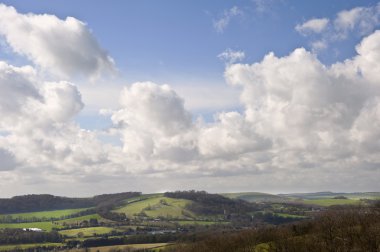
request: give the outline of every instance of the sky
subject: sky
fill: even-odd
[[[128,191],[157,192],[192,189],[213,192],[259,191],[273,193],[331,191],[341,192],[379,191],[380,161],[380,2],[371,0],[353,1],[326,0],[320,1],[267,0],[211,1],[139,0],[117,1],[29,0],[0,1],[0,197],[10,197],[15,195],[47,193],[66,196],[88,196],[97,194]]]

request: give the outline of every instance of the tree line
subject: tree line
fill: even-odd
[[[218,194],[210,194],[204,191],[196,191],[192,190],[188,191],[183,191],[167,192],[163,195],[170,198],[187,199],[195,202],[185,207],[191,211],[197,214],[202,215],[217,215],[240,214],[244,214],[248,212],[256,211],[259,209],[257,205],[253,203],[251,203],[241,200],[230,199]]]
[[[165,252],[227,252],[234,251],[238,252],[251,251],[286,252],[290,251],[299,252],[335,252],[339,251],[376,252],[380,251],[380,207],[378,203],[377,205],[369,207],[336,207],[328,210],[313,220],[301,221],[297,223],[263,228],[256,228],[235,232],[215,232],[193,237],[193,240],[184,241],[178,246],[165,250]]]

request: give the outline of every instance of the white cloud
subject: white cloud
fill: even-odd
[[[253,126],[240,114],[236,112],[220,113],[215,123],[207,127],[202,128],[199,135],[199,150],[202,155],[208,158],[210,157],[217,158],[225,158],[236,157],[236,155],[267,149],[270,147],[270,140],[257,135]]]
[[[134,83],[130,88],[125,88],[120,98],[122,108],[112,115],[112,120],[122,131],[124,146],[124,151],[138,157],[146,158],[155,156],[159,153],[161,146],[176,148],[176,144],[183,144],[180,140],[186,140],[186,132],[192,128],[192,121],[191,114],[185,110],[183,100],[167,85],[160,86],[151,82]],[[179,146],[177,148],[183,148],[192,147],[191,144],[185,143],[187,147]]]
[[[335,18],[330,22],[328,18],[311,19],[302,24],[298,24],[295,28],[299,33],[305,36],[309,36],[312,35],[311,47],[314,52],[318,52],[327,48],[331,44],[335,42],[344,40],[354,35],[359,36],[365,36],[373,32],[380,24],[380,2],[379,4],[367,7],[356,7],[349,10],[344,10],[337,13]]]
[[[378,86],[380,67],[380,42],[379,44],[380,38],[380,30],[377,31],[362,40],[362,41],[356,48],[358,55],[353,62],[357,69],[349,69],[351,70],[355,70],[363,75],[372,85],[376,87]]]
[[[325,18],[314,18],[316,19],[311,19],[301,24],[298,24],[295,28],[298,32],[302,34],[313,33],[319,33],[323,32],[326,28],[329,22],[329,19]]]
[[[357,7],[350,10],[345,10],[338,13],[336,18],[334,21],[334,26],[336,31],[338,31],[341,38],[344,38],[349,34],[347,33],[356,29],[360,33],[358,34],[364,35],[368,34],[374,30],[374,28],[380,24],[380,4],[377,5],[370,7]]]
[[[328,47],[328,43],[324,40],[320,40],[312,42],[311,47],[313,51],[314,52],[318,52],[323,50],[327,48]]]
[[[75,76],[97,78],[104,73],[111,73],[115,71],[113,60],[107,54],[98,44],[84,23],[72,17],[67,17],[64,21],[53,15],[20,14],[12,7],[0,4],[0,35],[3,35],[10,46],[15,52],[26,57],[44,70],[63,78],[69,78]]]
[[[188,110],[193,112],[194,114],[203,113],[210,113],[210,112],[230,110],[231,109],[240,107],[239,97],[240,93],[240,90],[227,85],[222,81],[216,83],[212,83],[205,81],[196,81],[196,82],[182,81],[180,85],[172,86],[175,90],[180,96],[184,98],[185,106]],[[205,82],[208,85],[204,85]]]
[[[81,130],[71,119],[80,112],[83,106],[79,92],[73,84],[65,82],[46,82],[40,79],[33,67],[15,67],[1,61],[0,66],[0,86],[1,90],[0,111],[3,117],[0,123],[0,131],[8,133],[0,137],[0,150],[7,148],[7,152],[2,151],[0,158],[0,163],[7,164],[8,170],[16,166],[33,170],[45,167],[50,168],[39,175],[43,177],[45,172],[50,173],[54,171],[58,172],[75,171],[82,173],[96,164],[107,162],[107,155],[93,133]]]
[[[378,45],[380,41],[379,31],[364,39],[357,49],[359,55],[351,60],[328,67],[319,62],[314,55],[303,49],[297,49],[287,57],[278,58],[271,53],[266,56],[262,62],[249,65],[237,64],[229,66],[226,71],[226,78],[233,85],[238,85],[243,87],[241,98],[246,107],[246,119],[252,126],[258,135],[271,140],[273,144],[271,150],[276,156],[270,160],[270,166],[285,169],[292,167],[304,168],[329,166],[341,170],[348,166],[364,169],[370,161],[372,169],[380,162],[374,153],[378,150],[378,145],[375,140],[379,130],[377,125],[378,109],[380,91],[378,87],[379,75],[374,74],[379,65],[377,59],[380,49]],[[371,146],[372,152],[365,151]]]
[[[235,51],[229,48],[228,48],[217,56],[219,59],[229,64],[235,63],[235,62],[243,60],[245,57],[245,53],[242,51]]]
[[[217,32],[222,33],[223,33],[226,28],[229,24],[232,18],[243,15],[243,11],[238,8],[237,6],[233,6],[231,9],[227,10],[224,11],[222,16],[218,19],[213,21],[213,25]]]

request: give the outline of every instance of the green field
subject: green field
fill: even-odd
[[[0,223],[0,229],[3,228],[39,228],[45,231],[50,231],[54,228],[63,228],[63,226],[54,224],[55,223],[49,222],[31,222],[29,223]]]
[[[307,216],[299,215],[290,214],[284,213],[275,213],[276,216],[278,216],[286,218],[301,219],[308,218]]]
[[[61,243],[36,243],[34,244],[26,244],[8,245],[0,245],[0,251],[11,251],[15,250],[19,248],[20,249],[25,249],[38,247],[42,246],[47,247],[56,247],[64,245]]]
[[[59,231],[60,234],[65,235],[69,237],[78,237],[78,234],[82,233],[83,236],[87,237],[92,236],[95,234],[101,235],[103,234],[107,234],[111,232],[116,229],[109,227],[90,227],[88,228],[83,228],[75,229],[63,230]]]
[[[194,217],[193,213],[185,209],[185,206],[191,202],[190,200],[180,199],[176,199],[160,196],[148,198],[147,199],[130,203],[123,207],[116,210],[114,212],[125,213],[130,219],[134,216],[139,215],[142,211],[149,217],[155,218],[160,217],[184,218],[189,217]]]
[[[60,218],[66,216],[67,216],[78,213],[87,209],[88,208],[81,208],[79,209],[74,209],[58,210],[50,211],[30,212],[26,213],[10,214],[4,214],[0,215],[0,219],[2,217],[7,217],[9,216],[13,218],[11,219],[19,219],[17,218],[29,220],[35,218],[41,219],[44,218],[50,219],[51,218]]]
[[[302,203],[313,205],[324,206],[341,205],[360,204],[360,201],[355,199],[338,199],[326,198],[324,199],[307,199],[302,201]]]
[[[79,222],[87,220],[88,222],[91,219],[97,219],[98,221],[102,219],[98,214],[92,214],[90,215],[86,215],[78,217],[57,221],[57,223],[62,224],[66,223],[67,224],[75,224]]]

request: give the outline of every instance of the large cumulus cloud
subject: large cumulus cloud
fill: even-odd
[[[1,89],[0,110],[2,117],[0,124],[0,132],[6,132],[0,136],[0,148],[1,152],[0,159],[4,166],[3,170],[26,167],[50,167],[48,171],[59,170],[63,171],[76,170],[80,167],[85,168],[93,164],[107,162],[107,157],[103,152],[103,148],[93,133],[80,129],[73,120],[83,107],[80,94],[73,84],[66,82],[45,82],[38,77],[35,70],[31,66],[21,67],[16,67],[0,61],[0,85]]]
[[[190,155],[194,148],[191,137],[193,128],[191,114],[185,109],[183,100],[167,85],[161,86],[151,82],[142,82],[133,84],[130,88],[125,88],[121,96],[120,100],[122,108],[112,115],[112,120],[119,128],[123,137],[124,147],[124,151],[131,155],[143,158],[159,156],[165,156],[168,158],[180,159]]]
[[[365,38],[357,48],[358,55],[352,59],[328,67],[319,62],[315,55],[301,48],[294,51],[289,55],[281,58],[276,57],[273,53],[268,54],[261,62],[250,65],[236,64],[227,68],[225,73],[227,81],[233,85],[243,86],[241,100],[245,104],[247,121],[252,124],[258,134],[271,139],[273,143],[272,151],[276,153],[276,159],[281,159],[282,163],[272,161],[274,166],[285,167],[314,167],[341,163],[349,161],[343,165],[359,165],[375,158],[366,153],[364,147],[376,146],[376,143],[357,144],[366,141],[377,142],[376,136],[378,132],[377,125],[378,118],[377,111],[380,93],[378,87],[379,75],[375,73],[380,65],[376,59],[379,52],[380,33],[378,31]],[[296,155],[287,156],[290,152]],[[356,163],[350,163],[354,158]]]
[[[114,62],[98,44],[84,23],[72,17],[67,17],[64,21],[53,15],[20,14],[12,7],[0,4],[0,35],[3,35],[10,46],[15,52],[24,56],[43,69],[60,77],[65,78],[69,78],[73,76],[90,76],[97,79],[102,73],[112,73],[114,70]]]

